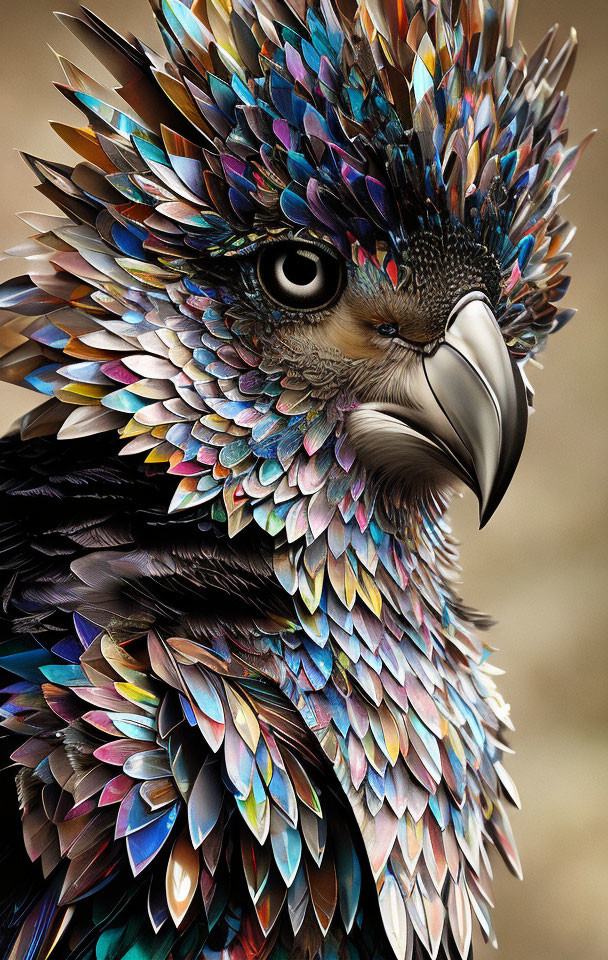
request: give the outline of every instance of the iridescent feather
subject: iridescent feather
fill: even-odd
[[[514,40],[515,2],[391,2],[151,0],[166,48],[161,54],[115,32],[90,11],[62,20],[110,70],[120,87],[109,92],[66,60],[60,90],[86,116],[84,128],[55,124],[58,133],[82,158],[75,167],[26,158],[59,216],[26,215],[35,236],[8,254],[32,260],[32,271],[0,289],[7,335],[1,375],[48,397],[22,424],[23,440],[55,435],[66,441],[118,432],[121,454],[144,462],[151,479],[167,473],[172,492],[168,530],[220,531],[239,545],[244,536],[270,544],[262,569],[235,573],[210,638],[179,615],[181,596],[161,592],[173,576],[194,610],[200,575],[221,591],[222,566],[184,539],[183,553],[140,545],[126,516],[119,524],[66,524],[60,535],[79,549],[61,584],[50,575],[19,595],[19,617],[35,621],[46,603],[73,614],[72,625],[30,634],[21,625],[0,652],[1,664],[16,680],[6,686],[2,725],[20,740],[14,752],[26,850],[50,883],[10,919],[6,956],[18,960],[63,956],[108,958],[299,957],[469,957],[474,917],[492,941],[490,849],[496,848],[514,873],[521,872],[502,798],[518,801],[502,762],[509,710],[497,691],[486,647],[448,579],[455,557],[441,496],[427,496],[397,532],[379,506],[344,428],[354,395],[315,390],[291,368],[267,362],[251,319],[213,269],[219,259],[238,257],[269,236],[303,235],[330,243],[371,277],[397,288],[405,281],[400,256],[410,230],[451,218],[495,255],[503,277],[499,322],[513,357],[523,366],[572,315],[556,306],[566,293],[569,229],[558,212],[561,192],[584,146],[566,148],[567,83],[576,53],[575,35],[553,56],[552,36],[528,59]],[[281,602],[256,605],[246,629],[231,619],[231,603],[272,579]],[[368,891],[376,894],[385,932],[377,931]]]

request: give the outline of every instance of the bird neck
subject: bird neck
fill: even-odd
[[[309,527],[305,543],[277,540],[273,560],[275,574],[285,589],[292,595],[297,621],[313,645],[337,647],[352,663],[366,662],[375,670],[386,659],[403,661],[396,673],[400,680],[410,668],[418,675],[425,670],[420,655],[431,665],[458,650],[465,663],[482,663],[488,651],[474,629],[483,623],[480,617],[463,607],[455,590],[459,572],[457,547],[445,518],[445,504],[436,499],[433,510],[425,502],[403,514],[400,529],[387,516],[365,486],[350,510],[332,512],[330,522],[314,536],[315,511],[303,501],[302,505]]]
[[[480,827],[495,802],[480,785],[477,773],[482,768],[493,783],[505,776],[501,765],[503,728],[510,727],[509,710],[497,690],[493,675],[497,672],[487,661],[489,651],[476,628],[485,626],[483,618],[464,608],[454,590],[458,555],[442,511],[411,510],[402,532],[392,527],[364,490],[360,501],[362,508],[351,517],[334,515],[325,532],[301,545],[284,543],[275,549],[275,572],[292,597],[297,622],[274,648],[282,662],[277,681],[321,746],[350,802],[362,833],[374,875],[380,878],[407,807],[412,824],[422,824],[428,807],[442,830],[451,818],[465,856],[478,870],[484,842]],[[520,869],[511,846],[505,855],[514,870]],[[468,797],[465,828],[461,812]]]

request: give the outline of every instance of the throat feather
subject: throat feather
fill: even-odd
[[[357,505],[344,513],[336,509],[324,528],[295,537],[278,535],[274,555],[275,574],[294,600],[295,624],[275,648],[284,664],[280,685],[321,745],[351,806],[367,851],[387,932],[392,924],[385,891],[393,886],[407,904],[418,885],[441,892],[447,872],[456,897],[465,897],[475,911],[477,878],[486,873],[490,848],[495,844],[515,872],[519,867],[500,796],[504,779],[501,744],[504,728],[510,726],[508,710],[496,690],[485,646],[461,608],[449,577],[455,573],[457,554],[442,513],[419,509],[400,538],[389,526],[364,484]],[[310,517],[311,503],[300,497],[297,515]],[[438,858],[430,852],[436,840],[442,853]]]

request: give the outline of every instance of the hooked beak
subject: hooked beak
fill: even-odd
[[[465,455],[460,447],[451,451],[459,466],[468,473],[480,504],[480,527],[485,526],[504,496],[520,458],[527,432],[528,408],[525,387],[520,373],[505,344],[502,333],[487,302],[477,295],[470,295],[459,303],[450,318],[444,341],[431,356],[425,358],[423,364],[427,381],[438,405],[464,447]]]
[[[441,465],[463,480],[478,496],[480,507],[480,527],[485,526],[504,496],[519,460],[526,436],[528,413],[526,390],[520,373],[506,346],[499,326],[485,298],[479,293],[473,293],[462,299],[450,316],[444,339],[430,355],[424,357],[409,385],[411,404],[406,407],[389,403],[365,404],[354,413],[355,442],[366,415],[365,410],[393,419],[394,434],[400,433],[400,442],[419,458],[424,455],[437,467]]]

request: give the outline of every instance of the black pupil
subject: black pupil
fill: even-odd
[[[382,323],[377,326],[377,331],[381,336],[390,337],[395,336],[398,331],[397,325],[392,323]]]
[[[305,286],[314,281],[317,275],[318,267],[318,262],[313,258],[303,255],[299,250],[288,255],[285,260],[283,266],[283,272],[287,280],[298,285]]]
[[[266,294],[278,305],[301,312],[318,311],[336,300],[343,288],[345,281],[345,271],[342,258],[318,244],[295,241],[282,241],[263,247],[258,257],[257,268],[258,281]]]

